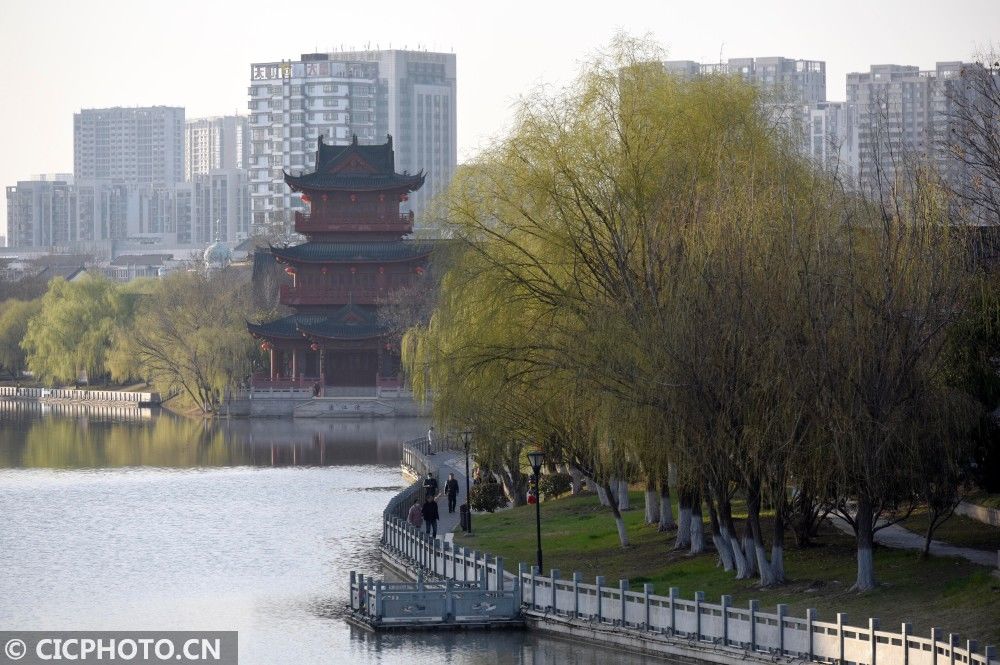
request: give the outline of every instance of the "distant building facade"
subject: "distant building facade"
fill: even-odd
[[[249,177],[253,223],[258,228],[282,226],[290,229],[294,212],[305,210],[305,204],[284,185],[284,173],[299,174],[316,168],[313,146],[321,135],[329,144],[346,145],[356,136],[361,144],[381,143],[391,134],[395,143],[396,168],[405,173],[426,172],[426,186],[405,203],[405,209],[419,212],[433,195],[447,187],[457,164],[456,103],[456,60],[453,54],[392,50],[302,54],[300,60],[251,64],[249,95],[251,146]]]
[[[760,57],[756,58],[732,58],[725,62],[713,63],[700,63],[692,61],[665,61],[664,66],[667,71],[686,78],[716,74],[739,76],[768,94],[774,103],[809,104],[826,100],[826,80],[825,61],[796,59],[781,57]]]
[[[847,78],[847,101],[856,107],[858,119],[858,180],[864,186],[873,186],[880,174],[889,181],[914,158],[933,162],[947,179],[957,180],[962,178],[960,166],[948,153],[946,146],[950,126],[951,96],[952,87],[958,83],[963,67],[973,66],[963,62],[937,62],[934,70],[920,70],[918,66],[873,65],[868,72],[848,73]]]
[[[184,181],[184,142],[185,110],[178,107],[155,106],[151,107],[119,107],[100,109],[84,109],[74,115],[74,175],[79,180],[107,180],[115,183],[160,186],[164,186]]]
[[[237,242],[249,235],[248,197],[245,171],[232,169],[215,171],[207,175],[197,175],[192,181],[160,186],[113,183],[105,180],[29,180],[7,187],[7,222],[10,245],[19,248],[109,247],[119,241],[132,241],[150,245],[162,243],[185,245],[207,244],[217,240]]]
[[[185,165],[185,180],[189,181],[198,175],[206,175],[217,170],[245,169],[248,165],[250,153],[250,137],[247,116],[234,115],[192,119],[187,120],[185,127],[184,145]]]

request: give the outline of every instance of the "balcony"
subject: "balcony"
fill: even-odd
[[[311,215],[296,212],[294,226],[297,233],[305,234],[336,233],[374,233],[406,235],[412,232],[414,216],[412,212],[364,221],[354,219],[326,220],[321,221],[313,219]]]
[[[387,292],[386,288],[354,286],[350,287],[344,286],[328,287],[280,285],[279,290],[279,299],[282,304],[295,307],[302,306],[321,306],[325,305],[351,303],[361,305],[373,305],[386,298]]]

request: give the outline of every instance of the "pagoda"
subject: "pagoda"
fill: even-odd
[[[269,374],[254,376],[254,387],[306,389],[318,395],[374,395],[382,387],[398,388],[400,371],[399,350],[388,327],[379,321],[378,306],[395,290],[407,287],[424,273],[434,242],[403,239],[413,230],[414,212],[400,213],[400,205],[424,183],[424,174],[395,173],[392,138],[382,145],[359,145],[356,135],[349,145],[329,146],[319,137],[314,172],[300,175],[283,174],[285,182],[309,207],[309,214],[295,212],[294,229],[308,240],[296,246],[270,247],[269,252],[292,280],[280,286],[279,300],[295,313],[267,323],[247,324],[249,332],[269,354]]]

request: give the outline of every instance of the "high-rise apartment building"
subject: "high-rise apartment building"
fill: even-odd
[[[934,70],[924,71],[915,66],[887,65],[873,65],[868,72],[847,74],[847,100],[856,106],[858,119],[858,179],[863,185],[870,186],[876,183],[880,175],[888,183],[914,160],[932,160],[946,178],[960,178],[959,165],[949,154],[945,143],[948,138],[952,86],[958,82],[962,68],[968,66],[961,62],[937,62]]]
[[[847,183],[857,182],[858,151],[857,110],[855,105],[848,102],[821,101],[802,106],[801,136],[803,153],[828,171],[836,173]]]
[[[667,71],[683,77],[717,74],[740,76],[772,97],[769,101],[776,103],[809,104],[826,100],[826,78],[824,61],[796,59],[780,57],[760,57],[756,58],[732,58],[725,62],[713,63],[699,63],[692,61],[667,61],[663,63]]]
[[[67,246],[76,239],[76,214],[77,204],[71,175],[60,177],[40,177],[30,180],[18,182],[16,186],[6,187],[7,205],[7,231],[11,247],[44,247]]]
[[[192,119],[186,121],[184,142],[185,166],[185,180],[191,181],[195,175],[207,175],[212,171],[222,169],[243,169],[247,167],[250,155],[249,143],[250,139],[247,116],[234,115]]]
[[[74,115],[74,175],[79,180],[103,180],[118,183],[163,186],[184,181],[184,108],[156,106],[154,107],[85,109]]]
[[[303,54],[300,60],[251,64],[249,95],[251,146],[251,158],[248,166],[254,227],[280,226],[289,229],[294,210],[305,211],[297,195],[293,195],[283,181],[283,171],[296,174],[313,170],[316,140],[322,135],[328,144],[349,144],[356,135],[360,144],[383,143],[387,134],[393,136],[397,169],[407,173],[426,172],[426,184],[403,207],[418,212],[434,194],[443,190],[450,181],[457,163],[456,108],[456,60],[453,54],[392,50]]]

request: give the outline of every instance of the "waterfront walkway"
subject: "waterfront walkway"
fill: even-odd
[[[459,524],[460,517],[459,506],[466,502],[465,469],[465,456],[463,452],[451,451],[447,450],[424,456],[428,464],[436,468],[435,476],[439,483],[439,491],[443,494],[438,500],[440,519],[438,525],[438,539],[450,542],[453,540],[453,532]],[[454,473],[455,477],[459,484],[459,492],[454,513],[449,513],[447,498],[443,493],[444,485],[447,481],[449,473]]]
[[[998,567],[998,553],[985,550],[955,546],[942,541],[932,540],[929,552],[932,556],[962,558],[977,564],[989,567]],[[875,541],[879,544],[892,548],[922,551],[924,547],[924,537],[897,524],[879,529],[875,536]],[[830,514],[829,519],[837,529],[849,535],[854,535],[852,528],[843,518]]]

